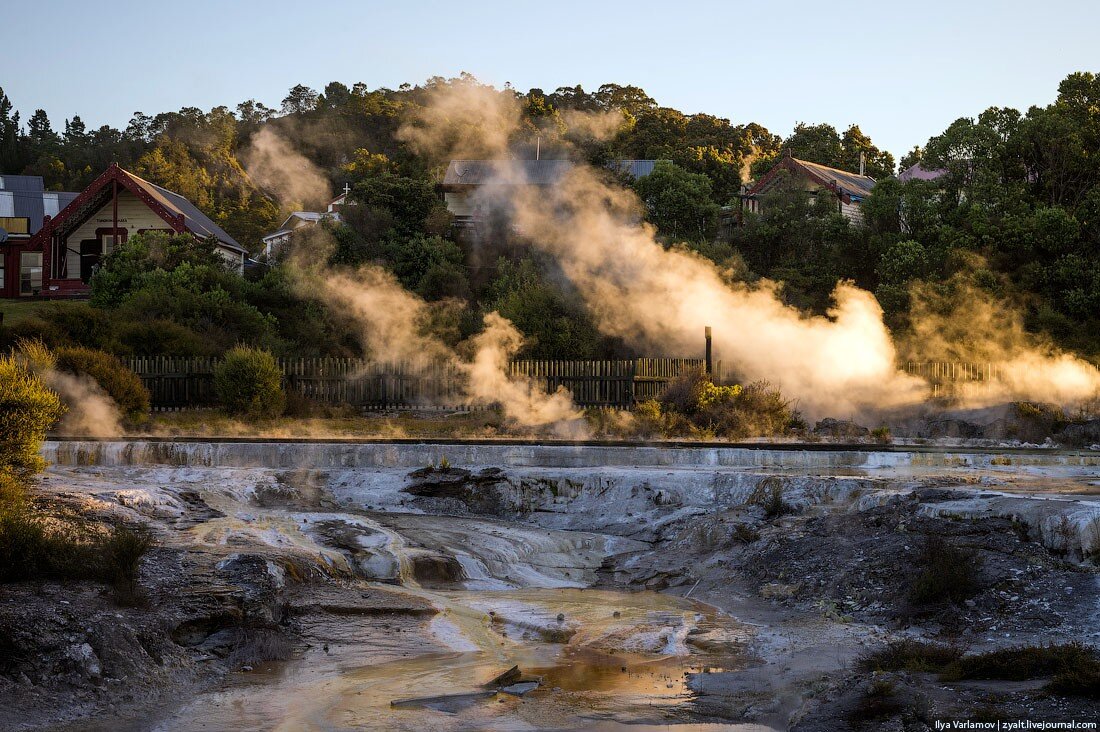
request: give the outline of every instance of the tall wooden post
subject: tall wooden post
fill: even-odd
[[[712,330],[711,326],[705,326],[705,370],[707,375],[710,376],[713,374],[712,349]]]

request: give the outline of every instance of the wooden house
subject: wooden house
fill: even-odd
[[[742,206],[745,211],[757,213],[761,210],[763,196],[781,186],[795,187],[804,190],[810,195],[816,197],[824,195],[833,198],[838,212],[854,223],[861,223],[863,218],[860,204],[869,196],[876,182],[874,178],[795,158],[788,154],[780,159],[765,175],[742,196]]]
[[[40,225],[19,248],[20,265],[18,286],[13,278],[6,278],[0,296],[84,297],[89,294],[89,281],[103,257],[134,234],[149,231],[162,231],[215,239],[217,253],[229,267],[242,271],[248,253],[235,240],[184,197],[147,181],[113,164],[80,194],[65,194],[73,197],[60,210],[42,215]]]

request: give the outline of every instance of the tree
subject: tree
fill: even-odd
[[[236,108],[236,112],[237,116],[243,124],[253,127],[257,127],[275,116],[276,111],[253,99],[250,99],[238,104]]]
[[[325,86],[322,99],[324,105],[329,108],[334,109],[342,107],[351,100],[352,94],[348,87],[339,81],[334,81]]]
[[[832,167],[841,167],[844,159],[844,148],[840,137],[835,127],[824,123],[813,125],[799,122],[789,137],[784,140],[783,147],[789,150],[793,157]]]
[[[634,182],[634,188],[645,206],[647,219],[664,235],[679,240],[702,241],[712,238],[716,230],[719,207],[713,200],[711,193],[712,183],[706,175],[690,173],[669,161],[658,161],[652,173]]]
[[[282,110],[284,114],[301,114],[307,112],[312,111],[316,108],[319,97],[318,93],[312,89],[302,84],[298,84],[292,88],[282,102]]]
[[[894,160],[892,155],[888,152],[880,150],[874,145],[869,137],[862,132],[858,126],[853,124],[846,130],[841,139],[842,152],[838,168],[858,173],[860,169],[860,159],[862,154],[864,165],[864,171],[867,176],[878,179],[884,179],[894,174]]]

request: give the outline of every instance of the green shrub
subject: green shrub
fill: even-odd
[[[191,329],[170,320],[156,319],[124,323],[118,326],[116,335],[117,345],[117,352],[138,356],[155,356],[163,354],[178,356],[197,356],[212,355],[215,349],[210,342]]]
[[[110,349],[113,343],[114,325],[109,312],[92,306],[86,303],[66,302],[68,303],[54,303],[44,309],[40,316],[46,323],[50,324],[61,341],[91,348]]]
[[[96,538],[77,526],[67,522],[52,521],[47,525],[46,520],[23,502],[0,505],[0,583],[50,578],[57,579],[94,579],[97,575],[99,553]]]
[[[88,375],[113,399],[122,415],[134,422],[139,422],[145,419],[150,409],[150,395],[139,377],[116,357],[103,351],[81,347],[56,349],[57,369],[68,373]]]
[[[14,355],[0,356],[0,471],[10,471],[12,479],[24,479],[44,468],[44,462],[39,454],[39,448],[47,432],[60,418],[65,410],[59,398],[25,362]]]
[[[953,681],[975,679],[987,679],[1020,681],[1081,670],[1100,671],[1100,660],[1095,650],[1080,643],[1068,643],[1059,645],[1039,646],[1020,646],[971,655],[963,656],[947,666],[941,676],[945,680]]]
[[[975,552],[952,546],[939,537],[930,537],[924,543],[915,561],[919,570],[910,588],[910,601],[917,607],[947,603],[960,603],[975,594],[979,588],[978,573],[979,559]]]
[[[268,351],[242,346],[238,346],[227,352],[224,360],[215,368],[214,377],[215,392],[226,411],[230,415],[271,419],[281,414],[287,400],[281,384],[282,374],[273,356]]]
[[[727,438],[739,438],[787,434],[800,424],[800,418],[780,392],[766,381],[758,381],[743,387],[739,385],[720,386],[713,383],[710,377],[700,368],[685,371],[668,385],[658,402],[663,418],[662,422],[666,433],[687,432],[697,435],[711,434]]]
[[[910,639],[905,639],[891,643],[861,657],[857,662],[857,668],[866,672],[890,672],[905,671],[910,673],[937,672],[960,657],[961,650],[956,647]]]

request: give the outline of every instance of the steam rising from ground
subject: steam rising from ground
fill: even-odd
[[[1053,345],[1025,331],[1020,311],[1008,303],[995,301],[984,292],[957,277],[945,294],[926,286],[914,288],[911,294],[911,317],[913,334],[906,344],[907,350],[919,359],[986,364],[998,372],[999,378],[980,389],[972,389],[966,396],[969,403],[983,405],[1014,399],[1029,399],[1066,405],[1080,404],[1100,393],[1100,372],[1092,365],[1070,354],[1058,351]]]
[[[500,404],[506,418],[519,427],[546,430],[563,437],[580,438],[587,432],[581,414],[565,391],[548,394],[532,380],[524,376],[509,374],[509,361],[523,345],[523,336],[510,322],[495,312],[485,315],[485,330],[464,346],[472,355],[466,360],[440,339],[425,331],[429,310],[427,303],[401,286],[392,274],[378,266],[366,265],[354,270],[335,269],[321,263],[328,261],[332,243],[326,232],[317,228],[296,240],[292,263],[296,265],[296,288],[303,295],[323,301],[331,309],[359,325],[361,342],[371,359],[383,361],[432,362],[452,366],[467,379],[464,386],[468,403],[476,405]]]
[[[497,182],[478,191],[482,209],[506,212],[532,245],[551,253],[588,304],[601,330],[639,348],[679,356],[698,352],[704,325],[713,325],[718,352],[745,380],[770,379],[811,416],[866,413],[918,403],[928,395],[923,382],[897,369],[898,353],[873,294],[840,282],[834,292],[835,305],[826,317],[807,317],[780,302],[773,285],[753,287],[725,282],[713,263],[682,249],[667,249],[657,241],[654,229],[639,222],[639,203],[633,193],[612,185],[592,169],[577,167],[557,186],[514,185],[523,175],[519,164],[501,164]],[[1086,398],[1100,387],[1094,371],[1074,357],[1042,353],[1017,336],[1023,330],[1014,322],[1005,341],[1005,324],[987,318],[993,306],[978,298],[964,315],[972,325],[963,338],[946,333],[941,321],[917,313],[918,345],[946,340],[962,360],[975,359],[974,345],[997,344],[996,360],[1005,362],[1005,388],[1014,396],[1066,402]],[[509,142],[520,132],[518,104],[514,96],[479,87],[457,86],[438,88],[426,107],[401,133],[420,154],[463,157],[475,154],[503,161],[510,157]],[[614,129],[608,124],[592,124],[591,129]],[[480,137],[470,141],[471,131],[481,130]],[[926,347],[917,353],[932,354]]]
[[[248,148],[242,157],[246,170],[256,183],[276,195],[287,210],[299,209],[309,205],[331,200],[331,188],[328,181],[315,165],[293,147],[289,142],[270,127],[263,127],[252,139]]]
[[[530,379],[510,376],[508,372],[510,362],[523,345],[524,337],[510,321],[493,311],[484,317],[485,329],[471,340],[474,354],[471,361],[463,364],[463,370],[468,374],[470,395],[473,400],[484,403],[500,402],[504,407],[507,415],[524,425],[551,425],[558,436],[577,438],[586,436],[582,413],[576,409],[568,392],[561,388],[553,394],[548,394]]]
[[[42,378],[48,387],[57,392],[67,409],[58,427],[60,433],[71,436],[82,436],[100,439],[120,436],[124,434],[119,411],[113,399],[89,376],[72,374],[52,369],[45,371]]]

